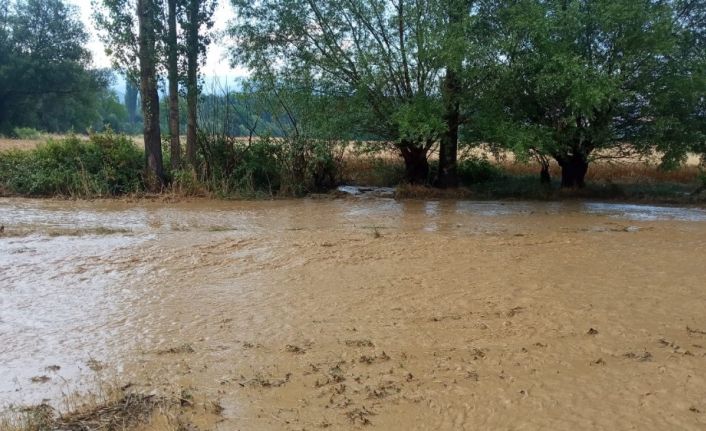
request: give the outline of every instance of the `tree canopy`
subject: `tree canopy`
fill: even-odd
[[[247,64],[256,75],[329,98],[332,104],[339,106],[336,119],[351,125],[363,133],[388,142],[398,149],[406,161],[410,181],[425,181],[428,173],[427,154],[444,130],[440,92],[440,82],[445,64],[442,49],[445,24],[441,2],[433,0],[372,0],[368,1],[336,0],[324,2],[302,1],[263,0],[254,3],[246,0],[232,0],[240,18],[231,31],[238,43],[234,51],[237,60]]]
[[[232,0],[239,14],[231,32],[238,42],[233,58],[248,65],[256,76],[328,98],[330,105],[340,107],[328,116],[328,123],[339,121],[394,145],[406,160],[411,181],[426,177],[425,160],[430,150],[441,141],[440,162],[455,163],[455,154],[447,161],[443,143],[458,139],[452,128],[461,126],[460,135],[466,146],[487,143],[525,157],[531,154],[555,159],[562,168],[564,187],[582,186],[589,161],[595,156],[607,157],[659,151],[666,166],[681,161],[687,152],[704,146],[704,3],[692,0],[545,0],[541,1],[451,0],[332,0],[327,2],[271,0]]]
[[[4,3],[0,10],[0,129],[7,131],[17,126],[32,127],[49,131],[82,130],[101,120],[100,111],[102,101],[106,96],[109,73],[92,68],[90,52],[85,47],[88,37],[82,23],[75,18],[77,10],[59,0],[18,0],[13,3]]]

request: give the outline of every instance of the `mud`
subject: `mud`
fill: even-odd
[[[706,425],[706,254],[706,212],[702,209],[583,203],[411,201],[355,197],[346,199],[261,202],[185,202],[177,204],[0,199],[0,224],[6,227],[0,239],[0,404],[57,403],[67,390],[89,390],[97,377],[132,382],[136,389],[163,390],[186,388],[199,399],[211,400],[222,408],[218,430],[323,429],[704,429]]]

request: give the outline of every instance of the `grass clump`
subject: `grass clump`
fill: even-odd
[[[93,197],[116,196],[140,190],[144,155],[128,137],[110,133],[92,135],[87,142],[74,136],[59,140],[50,140],[34,149],[24,151],[14,150],[0,152],[0,193],[7,195]]]
[[[41,132],[33,128],[25,127],[15,127],[12,132],[12,137],[18,139],[29,140],[38,139],[42,136]]]
[[[52,430],[71,431],[85,431],[89,430],[112,431],[125,431],[134,429],[138,426],[149,422],[157,410],[169,407],[172,402],[162,397],[117,390],[104,398],[79,406],[66,413],[61,413],[49,405],[43,403],[38,405],[11,409],[3,414],[0,418],[0,428],[4,431],[48,431]]]
[[[186,388],[177,388],[159,395],[153,390],[147,393],[135,389],[132,384],[122,385],[101,385],[97,393],[64,395],[62,408],[58,409],[46,403],[30,406],[12,406],[0,412],[0,430],[5,431],[131,431],[153,429],[168,431],[179,431],[200,429],[191,422],[197,418],[201,424],[212,426],[219,421],[222,408],[219,404],[205,400],[197,403],[194,395]]]

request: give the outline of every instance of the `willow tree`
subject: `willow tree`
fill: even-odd
[[[495,37],[497,82],[487,106],[495,106],[495,111],[485,112],[490,140],[499,140],[518,153],[532,152],[553,157],[562,169],[562,187],[583,187],[590,160],[598,155],[614,157],[621,155],[623,150],[648,152],[663,148],[672,159],[689,146],[683,116],[674,115],[679,109],[679,101],[695,95],[698,77],[688,66],[682,51],[688,49],[683,42],[690,31],[687,18],[695,11],[687,12],[675,1],[629,0],[549,0],[540,2],[521,0],[512,2],[487,0],[484,20]],[[692,2],[695,9],[703,8],[703,2]]]
[[[442,39],[442,56],[444,68],[444,74],[441,91],[445,129],[440,137],[439,154],[439,168],[437,184],[441,188],[458,186],[457,169],[457,158],[460,129],[468,120],[468,111],[472,110],[473,102],[477,95],[478,88],[472,85],[474,73],[485,62],[477,60],[484,58],[477,49],[479,38],[477,23],[477,11],[472,10],[478,6],[473,0],[442,0],[438,9],[446,23]]]
[[[355,114],[355,127],[374,139],[386,142],[400,154],[405,163],[407,179],[414,184],[426,182],[429,175],[428,155],[445,130],[441,85],[445,67],[442,38],[447,27],[442,0],[332,0],[324,2],[313,0],[294,1],[282,0],[232,0],[239,18],[231,30],[239,44],[234,50],[235,60],[245,63],[257,75],[262,72],[272,74],[291,85],[294,80],[304,79],[313,83],[311,90],[320,95],[348,101],[348,108],[329,112],[337,116]]]

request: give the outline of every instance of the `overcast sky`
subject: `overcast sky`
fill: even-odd
[[[244,69],[231,69],[229,62],[226,56],[227,52],[227,40],[221,40],[215,39],[208,50],[206,64],[202,71],[203,74],[209,77],[232,78],[245,75]],[[110,67],[110,61],[105,54],[104,46],[96,36],[96,31],[91,17],[92,13],[91,8],[91,0],[65,0],[70,4],[74,4],[80,8],[81,18],[85,25],[91,37],[89,48],[93,54],[94,64],[98,67]],[[220,31],[226,29],[228,21],[233,18],[234,13],[228,0],[220,0],[214,16],[215,25],[213,30]]]

